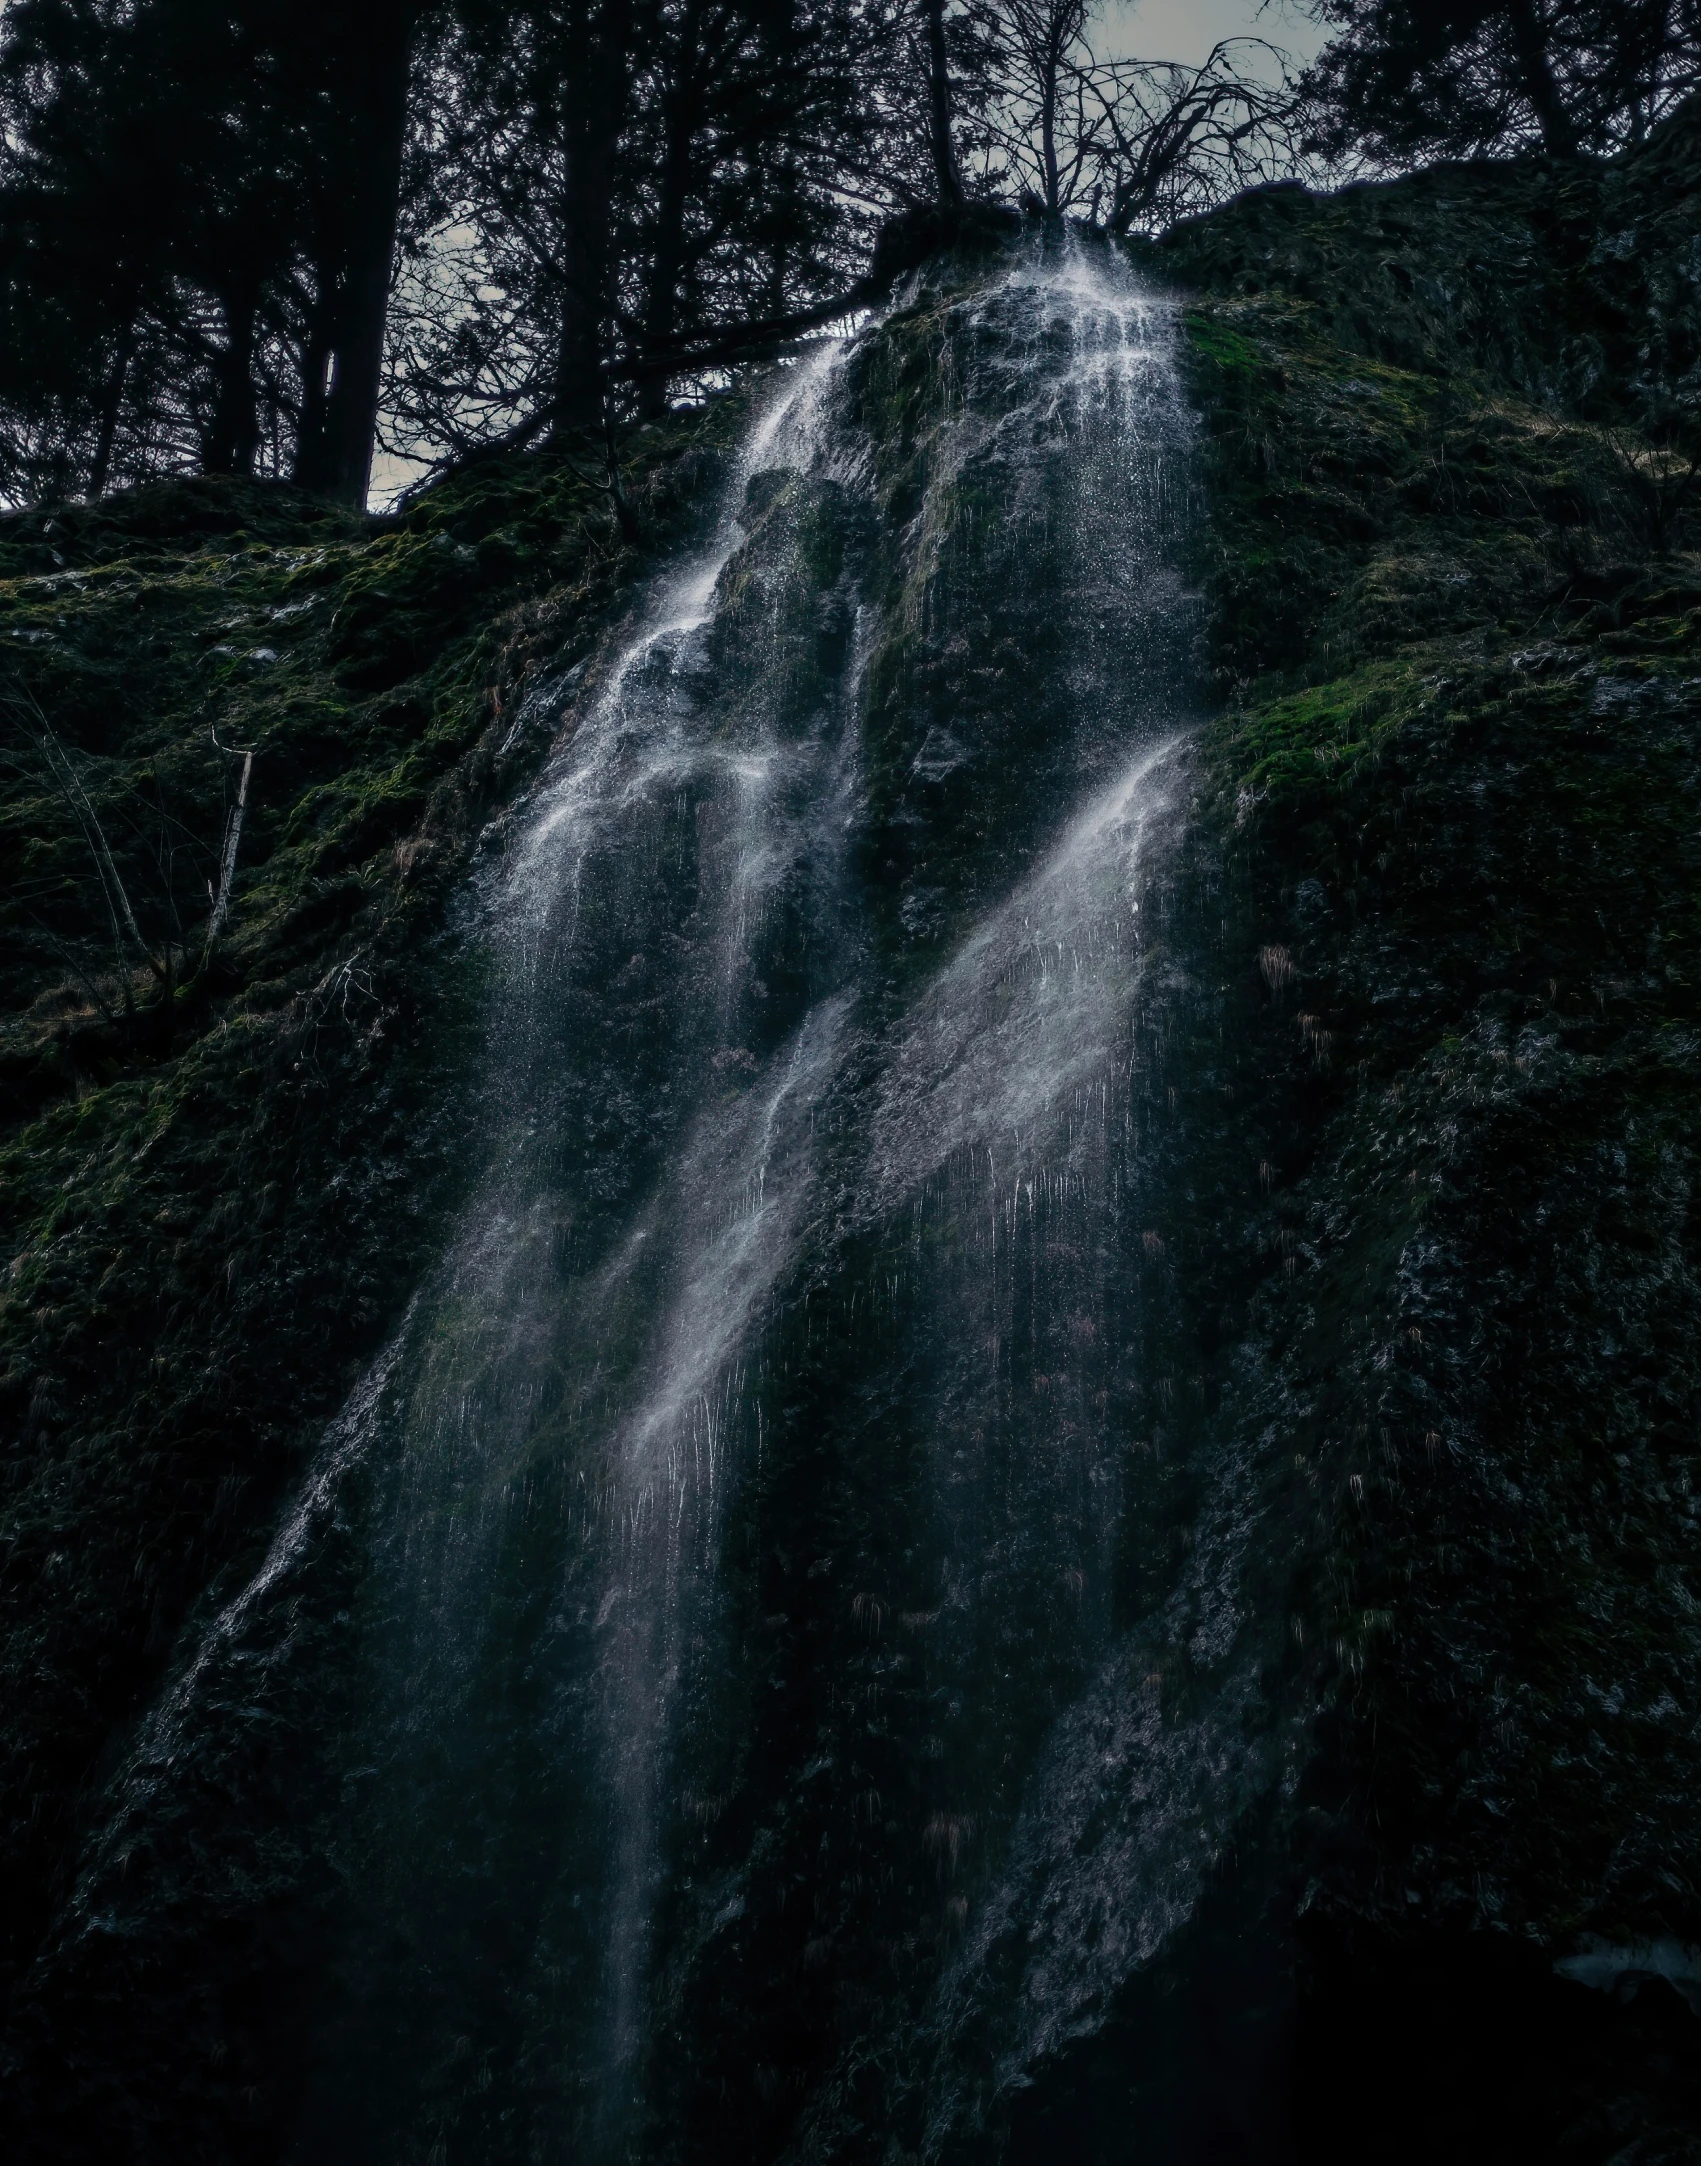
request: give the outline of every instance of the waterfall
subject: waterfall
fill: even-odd
[[[785,370],[754,407],[711,530],[572,693],[549,768],[488,855],[473,914],[492,969],[483,1169],[450,1254],[340,1424],[259,1576],[216,1619],[141,1735],[53,1962],[98,1970],[103,1949],[204,1932],[272,1879],[312,1920],[287,2075],[288,2155],[303,2160],[876,2156],[898,2119],[935,2150],[986,2125],[985,2102],[1085,2029],[1188,1917],[1229,1811],[1263,1781],[1230,1704],[1251,1690],[1243,1661],[1184,1737],[1153,1726],[1155,1642],[1190,1598],[1153,1547],[1164,1512],[1143,1405],[1162,1388],[1141,1289],[1163,1244],[1143,1215],[1143,1167],[1171,1084],[1155,1021],[1189,968],[1166,928],[1166,868],[1185,822],[1194,614],[1182,577],[1189,436],[1172,313],[1109,250],[1038,241],[978,281],[918,280],[880,323]],[[1199,1474],[1204,1546],[1233,1520],[1234,1467]],[[1157,1801],[1142,1821],[1081,1772],[1092,1761]]]

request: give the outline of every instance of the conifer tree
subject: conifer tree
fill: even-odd
[[[11,488],[47,482],[41,446],[51,438],[57,485],[90,488],[188,462],[214,472],[249,474],[262,461],[343,502],[363,501],[376,411],[397,217],[411,52],[422,11],[418,0],[371,0],[358,11],[317,0],[18,0],[1,28],[0,299],[12,335],[0,360],[0,395]]]
[[[1307,86],[1321,117],[1317,141],[1330,152],[1356,150],[1392,166],[1424,154],[1474,155],[1537,146],[1559,159],[1608,150],[1639,135],[1701,80],[1701,10],[1694,0],[1318,0],[1311,12],[1337,32],[1310,75]]]

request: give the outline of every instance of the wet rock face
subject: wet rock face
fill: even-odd
[[[501,1364],[422,1371],[397,1434],[398,1472],[380,1598],[419,1606],[418,1516],[455,1515],[415,1644],[373,1660],[374,1722],[422,1698],[442,1779],[382,1787],[351,1934],[357,2012],[395,1927],[466,1952],[432,1999],[414,1975],[393,2087],[377,2092],[338,2009],[309,2053],[313,2144],[336,2142],[359,2114],[365,2143],[446,2116],[476,2153],[499,2110],[553,2146],[685,2156],[839,2150],[914,2117],[933,1994],[1007,1840],[1049,1725],[1114,1638],[1113,1552],[1142,1227],[1118,1193],[1138,1114],[1120,1077],[1142,977],[1146,866],[1183,801],[1168,694],[1189,663],[1194,622],[1150,609],[1148,581],[1172,582],[1177,533],[1122,525],[1123,642],[1168,640],[1152,673],[1107,681],[1095,706],[1052,682],[1038,709],[1007,705],[965,659],[971,643],[1076,607],[1057,569],[1084,457],[1119,449],[1135,476],[1185,452],[1170,312],[1075,252],[1025,258],[986,285],[928,290],[864,345],[787,388],[743,456],[752,472],[719,539],[608,664],[512,852],[525,1009],[572,1104],[633,1106],[593,1159],[550,1145],[549,1195],[568,1269],[492,1294],[470,1274],[456,1300],[500,1334]],[[925,347],[943,348],[908,430],[870,431],[865,406]],[[509,1943],[494,2005],[470,2006],[457,1983],[497,1916]],[[473,2025],[474,2058],[506,2057],[488,2107],[450,2046]],[[479,1705],[454,1673],[457,1646],[478,1647]],[[534,1796],[523,1800],[503,1768],[521,1743]],[[1031,744],[1029,788],[1009,789],[1004,767]],[[579,1025],[581,987],[597,988],[600,1034]],[[505,1221],[541,1194],[523,1165]],[[509,1861],[467,1888],[472,1854]],[[381,1867],[406,1849],[412,1888]]]
[[[657,565],[621,627],[535,670],[519,719],[542,769],[465,784],[507,800],[443,943],[477,1016],[451,1047],[458,1174],[409,1309],[293,1493],[179,1638],[150,1711],[111,1747],[9,2035],[25,2155],[283,2159],[1235,2159],[1688,2157],[1693,2146],[1696,1720],[1696,1098],[1701,574],[1670,432],[1622,357],[1655,319],[1680,353],[1688,271],[1660,206],[1685,200],[1692,129],[1587,182],[1534,168],[1436,177],[1338,200],[1257,197],[1169,245],[1182,299],[1079,242],[924,270],[858,342],[777,379],[709,475],[697,540]],[[409,660],[374,571],[326,634],[372,700]],[[1549,296],[1501,337],[1491,281]],[[1590,334],[1604,360],[1582,389],[1565,372]]]
[[[1693,1097],[1698,573],[1693,526],[1667,522],[1617,447],[1670,439],[1622,343],[1633,321],[1645,355],[1689,337],[1685,255],[1663,255],[1653,197],[1693,192],[1693,121],[1634,164],[1589,182],[1606,231],[1642,201],[1646,245],[1545,254],[1571,189],[1533,172],[1497,177],[1504,246],[1534,250],[1532,281],[1509,284],[1501,329],[1526,342],[1463,379],[1446,360],[1492,312],[1464,280],[1416,337],[1414,305],[1389,301],[1379,332],[1308,280],[1325,260],[1355,292],[1355,250],[1402,262],[1482,209],[1461,175],[1314,208],[1249,205],[1247,218],[1290,221],[1271,296],[1203,298],[1192,321],[1213,474],[1201,566],[1221,607],[1217,665],[1231,708],[1210,741],[1219,831],[1261,924],[1256,961],[1297,1094],[1287,1150],[1271,1166],[1288,1245],[1262,1369],[1330,1526],[1295,1585],[1292,1635],[1318,1703],[1317,1752],[1295,1795],[1302,2141],[1320,2156],[1348,2155],[1357,2106],[1379,2091],[1409,2100],[1403,2156],[1459,2147],[1486,2157],[1521,2113],[1555,2156],[1685,2156],[1695,2117],[1675,1993],[1657,1978],[1628,2000],[1573,1991],[1563,1965],[1580,1945],[1694,1944],[1692,1839],[1678,1800],[1694,1783],[1693,1655]],[[1526,403],[1540,341],[1591,336],[1618,361],[1577,402]],[[1367,2072],[1356,2089],[1323,2082],[1336,2038]],[[1389,1999],[1385,2028],[1357,2000],[1362,1980]],[[1527,296],[1564,286],[1543,327]],[[1426,2063],[1447,2070],[1444,2094],[1426,2099]]]
[[[1139,1525],[1131,1422],[1146,1372],[1141,1273],[1163,1250],[1136,1198],[1154,1105],[1141,1006],[1188,785],[1183,707],[1199,630],[1180,577],[1191,425],[1181,400],[1176,317],[1111,256],[1038,244],[989,278],[928,284],[856,349],[800,368],[753,417],[707,543],[662,576],[574,690],[551,764],[486,864],[473,929],[491,984],[479,1172],[446,1260],[335,1436],[257,1576],[218,1611],[115,1773],[71,1903],[29,1989],[29,2053],[152,1967],[148,2012],[108,2044],[70,2117],[127,2110],[216,2146],[276,2140],[307,2155],[411,2155],[445,2129],[468,2155],[499,2155],[521,2130],[546,2152],[842,2149],[871,2115],[922,2140],[935,2110],[926,2062],[987,2017],[927,2005],[971,1969],[976,1900],[1020,1854],[1024,1788],[1056,1721],[1100,1669],[1131,1777],[1160,1717],[1117,1649],[1123,1626],[1165,1598],[1187,1546]],[[1154,1784],[1156,1837],[1114,1808],[1107,1824],[1140,1917],[1095,1963],[1100,1998],[1162,1943],[1208,1871],[1210,1712]],[[211,2080],[185,2102],[159,2031],[268,1965],[295,2015],[264,2036],[230,2023]],[[1007,1901],[1052,1904],[1061,1860],[1043,1830]],[[1015,2074],[1049,2051],[1058,2019],[1043,2012],[999,2047]],[[937,2094],[965,2137],[985,2120],[979,2073]],[[319,1707],[311,1738],[286,1761],[247,1742]],[[1064,1971],[1104,1891],[1064,1891]],[[1160,1361],[1151,1387],[1185,1424],[1185,1385]]]

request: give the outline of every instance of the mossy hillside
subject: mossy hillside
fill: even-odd
[[[1623,675],[1584,669],[1582,683],[1461,683],[1402,725],[1310,819],[1269,840],[1257,937],[1280,942],[1297,976],[1269,1001],[1269,1029],[1286,1038],[1292,1117],[1273,1154],[1275,1200],[1289,1246],[1262,1325],[1265,1401],[1319,1507],[1290,1596],[1297,1663],[1323,1720],[1294,1859],[1308,1942],[1340,1998],[1321,1993],[1319,2032],[1347,2023],[1367,1965],[1511,1936],[1531,1961],[1503,1984],[1514,2031],[1547,1963],[1595,1934],[1621,1946],[1696,1933],[1697,1861],[1688,1804],[1701,1769],[1694,1724],[1696,1534],[1696,987],[1693,973],[1701,755],[1693,690],[1631,678],[1637,703],[1602,726]],[[1448,1958],[1458,2017],[1442,2020],[1396,1969],[1390,1991],[1420,2012],[1365,2040],[1370,2071],[1460,2040],[1489,1955]],[[1623,2068],[1585,2097],[1552,2041],[1538,2053],[1541,2124],[1623,2120]],[[1468,2047],[1466,2088],[1490,2084],[1488,2061],[1521,2052],[1490,2026]],[[1687,2111],[1658,2085],[1644,2127]],[[1258,810],[1236,841],[1256,858]],[[1609,2127],[1579,2152],[1607,2157]]]
[[[11,1906],[8,1962],[22,1959],[57,1893],[77,1804],[164,1662],[186,1611],[254,1553],[282,1482],[375,1343],[435,1241],[460,1176],[478,1072],[479,968],[474,947],[445,935],[445,906],[487,813],[531,771],[556,726],[550,687],[591,649],[650,552],[677,542],[733,423],[730,407],[641,436],[623,476],[642,540],[627,544],[590,461],[545,457],[475,465],[391,520],[354,521],[279,490],[184,483],[0,524],[0,652],[6,667],[9,760],[1,806],[5,1113],[0,1162],[9,1273],[0,1298],[0,1400],[5,1416],[3,1737],[10,1854],[24,1899]],[[107,838],[156,968],[115,952],[94,854],[39,749],[43,720],[66,748]],[[208,895],[238,763],[221,746],[255,752],[229,921],[214,953],[205,953]]]
[[[1694,443],[1696,373],[1701,361],[1701,267],[1692,244],[1701,208],[1701,101],[1693,100],[1626,157],[1562,164],[1538,158],[1439,166],[1399,180],[1316,194],[1292,184],[1253,190],[1222,210],[1174,230],[1148,252],[1153,265],[1203,296],[1292,302],[1341,353],[1439,379],[1477,374],[1546,409],[1564,408],[1594,423],[1649,421]]]
[[[1445,2101],[1409,2082],[1405,2057],[1459,2056],[1457,2083],[1523,2099],[1544,2141],[1603,2158],[1635,2134],[1651,2159],[1682,2156],[1692,2099],[1663,2054],[1654,1999],[1579,2036],[1563,2008],[1535,2020],[1546,1965],[1591,1933],[1616,1943],[1701,1938],[1701,1864],[1686,1803],[1701,1776],[1693,1697],[1696,1644],[1697,1164],[1701,782],[1701,529],[1686,440],[1635,370],[1683,348],[1693,316],[1688,230],[1665,212],[1694,198],[1694,115],[1636,159],[1571,180],[1538,166],[1434,176],[1332,199],[1257,197],[1175,244],[1196,275],[1189,331],[1208,505],[1195,570],[1216,607],[1210,662],[1225,709],[1203,738],[1200,849],[1222,865],[1268,1070],[1271,1210],[1285,1230],[1248,1312],[1249,1412],[1278,1426],[1317,1517],[1297,1527],[1289,1659],[1323,1741],[1294,1826],[1294,1895],[1307,1921],[1319,2066],[1347,2039],[1361,2076],[1305,2086],[1317,2156],[1344,2155],[1353,2113],[1409,2091],[1415,2142],[1444,2140]],[[1352,2005],[1374,1970],[1390,2020],[1373,2026]],[[1579,248],[1575,192],[1587,188],[1602,230]],[[1645,218],[1627,252],[1611,222],[1628,202]],[[1442,2004],[1418,1986],[1447,1948]],[[1592,378],[1569,367],[1587,349],[1606,359]]]

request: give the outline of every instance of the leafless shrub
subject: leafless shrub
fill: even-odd
[[[1104,221],[1112,233],[1158,232],[1253,185],[1291,175],[1301,162],[1300,108],[1286,56],[1262,39],[1221,40],[1199,66],[1133,61],[1095,64],[1083,70],[1079,95],[1095,215],[1104,203]]]

